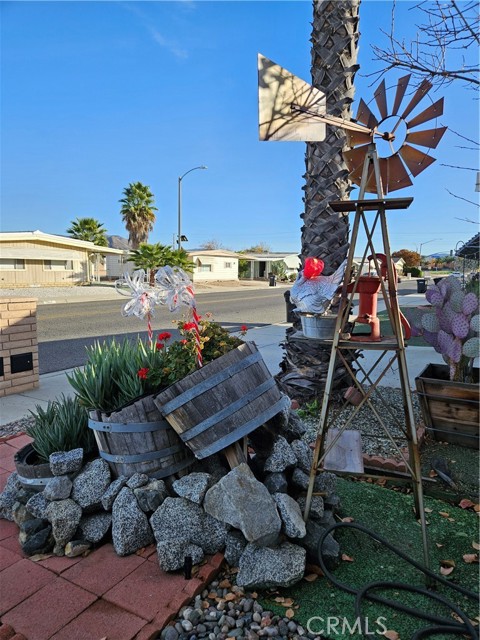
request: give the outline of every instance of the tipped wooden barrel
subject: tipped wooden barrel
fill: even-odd
[[[120,410],[107,415],[96,411],[90,411],[89,426],[94,432],[101,457],[107,461],[115,477],[122,475],[130,477],[135,473],[143,473],[159,479],[171,476],[180,476],[186,474],[193,459],[190,452],[158,410],[153,401],[152,396],[146,396],[131,403]]]
[[[154,403],[182,440],[192,451],[197,459],[202,459],[222,450],[246,436],[289,405],[290,401],[286,396],[282,395],[254,343],[246,342],[235,349],[216,359],[154,396]]]

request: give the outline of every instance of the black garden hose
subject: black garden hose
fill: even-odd
[[[359,524],[341,522],[330,526],[323,533],[318,544],[318,558],[319,564],[324,574],[334,585],[355,596],[355,614],[360,621],[362,634],[364,627],[364,621],[361,612],[361,606],[363,598],[383,604],[421,619],[433,622],[434,626],[421,629],[412,636],[411,640],[416,640],[439,633],[462,635],[469,637],[473,640],[478,640],[478,632],[463,611],[445,597],[423,588],[409,585],[405,583],[379,581],[370,583],[359,589],[355,589],[344,583],[339,582],[326,567],[321,552],[326,537],[335,529],[346,527],[359,530],[383,545],[407,562],[434,580],[460,593],[470,599],[478,602],[478,594],[465,588],[450,582],[414,560],[405,554],[375,532]],[[402,590],[420,594],[438,601],[450,608],[463,622],[454,623],[451,619],[444,618],[416,609],[407,606],[401,603],[370,593],[370,591],[378,588]]]

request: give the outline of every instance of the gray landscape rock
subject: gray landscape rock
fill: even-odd
[[[207,490],[213,483],[212,477],[209,473],[193,472],[173,482],[172,487],[175,492],[178,496],[186,498],[198,504],[202,504],[204,498]]]
[[[184,498],[175,498],[167,497],[162,504],[155,512],[149,520],[157,543],[182,540],[202,548],[205,553],[214,553],[224,548],[227,530],[225,524],[219,521],[203,511],[199,505]]]
[[[48,506],[49,502],[42,491],[34,495],[30,498],[26,504],[27,508],[34,517],[39,518],[45,518],[45,511]]]
[[[118,555],[122,556],[130,554],[135,552],[139,549],[152,543],[154,539],[152,531],[149,525],[147,517],[138,505],[137,501],[133,492],[130,488],[124,487],[116,498],[112,508],[112,537],[114,549]]]
[[[290,410],[288,416],[288,420],[280,425],[278,431],[289,443],[296,439],[301,439],[307,431],[307,426],[298,415],[296,411]]]
[[[290,444],[296,456],[297,460],[297,466],[303,471],[309,475],[312,465],[313,459],[313,452],[309,445],[303,440],[295,440]]]
[[[168,495],[168,491],[165,482],[160,479],[151,479],[147,484],[133,490],[139,505],[142,510],[147,513],[155,511],[162,503]]]
[[[91,549],[92,545],[90,543],[83,540],[73,540],[66,544],[64,552],[65,556],[71,558],[79,556],[84,554]]]
[[[289,542],[285,542],[276,548],[260,547],[249,543],[240,559],[239,570],[236,581],[237,585],[247,589],[256,588],[261,589],[277,587],[289,587],[303,578],[306,560],[306,551],[302,548]]]
[[[66,476],[55,476],[48,481],[43,492],[46,499],[51,501],[56,500],[62,500],[70,497],[73,484],[69,477],[65,475]]]
[[[318,547],[321,536],[325,533],[326,527],[324,527],[314,520],[307,520],[306,527],[307,532],[305,537],[298,542],[307,550],[307,556],[311,562],[318,564]],[[328,534],[322,546],[322,557],[327,567],[332,569],[339,565],[340,558],[340,548],[338,543],[331,534]]]
[[[284,472],[287,468],[295,466],[297,462],[296,455],[287,441],[284,437],[279,436],[274,443],[272,451],[270,455],[265,461],[264,470],[267,472]]]
[[[271,494],[278,493],[286,493],[288,489],[288,484],[286,476],[284,473],[267,473],[264,479],[264,484],[268,490]]]
[[[315,478],[313,490],[319,493],[324,493],[328,495],[334,493],[336,488],[337,477],[333,473],[327,472],[320,472]],[[297,467],[292,474],[292,483],[296,486],[304,490],[308,490],[309,480],[309,475]]]
[[[128,479],[127,477],[122,475],[112,482],[107,489],[103,495],[101,499],[101,503],[103,507],[106,511],[110,511],[116,498],[120,492],[123,487],[126,486]]]
[[[272,495],[276,503],[283,525],[283,529],[286,535],[291,538],[303,538],[306,534],[306,528],[299,505],[294,499],[285,493],[277,493]]]
[[[82,508],[73,500],[69,498],[64,500],[50,502],[46,509],[45,514],[52,526],[52,532],[57,546],[64,547],[73,537],[80,521],[82,514]]]
[[[98,509],[101,505],[102,498],[110,485],[111,481],[111,474],[109,466],[105,460],[98,458],[86,464],[82,470],[74,480],[71,496],[85,511]]]
[[[325,507],[329,509],[334,513],[336,513],[340,508],[340,498],[338,495],[334,494],[329,494],[329,495],[325,497],[324,501],[325,505]]]
[[[13,504],[12,511],[13,521],[19,526],[25,522],[33,518],[33,515],[27,510],[26,506],[17,501]]]
[[[65,452],[57,452],[50,454],[49,459],[50,469],[54,476],[59,476],[72,473],[76,473],[81,469],[83,462],[83,455],[84,453],[82,447]]]
[[[20,544],[24,544],[28,539],[30,537],[36,534],[44,529],[48,527],[52,530],[50,524],[46,520],[39,518],[32,518],[19,525],[19,535],[18,537]]]
[[[52,526],[44,521],[43,528],[27,536],[21,544],[22,550],[27,556],[31,556],[37,554],[49,553],[53,550],[55,542],[52,533]]]
[[[281,521],[277,511],[275,502],[265,486],[257,480],[247,465],[242,463],[231,471],[216,484],[208,490],[204,500],[204,510],[218,520],[241,530],[247,540],[264,546],[276,543],[281,527]]]
[[[247,544],[247,542],[241,531],[233,530],[228,532],[226,536],[224,557],[226,562],[232,567],[238,567],[239,562]]]
[[[317,496],[313,495],[311,500],[309,514],[309,519],[319,520],[323,517],[324,511],[324,501],[322,496]],[[306,498],[302,496],[297,499],[297,504],[298,502],[302,515],[305,511],[306,503]]]
[[[37,492],[33,490],[27,489],[26,488],[22,486],[19,490],[16,495],[16,500],[21,503],[25,505],[26,505],[29,499],[35,495],[37,495]]]
[[[87,515],[82,517],[79,524],[79,530],[82,539],[95,544],[101,541],[106,535],[112,523],[112,513],[97,513],[95,514]]]
[[[17,499],[17,494],[22,486],[18,479],[18,474],[15,472],[8,477],[4,490],[0,494],[0,518],[3,518],[7,520],[13,521],[12,508]]]
[[[140,488],[148,483],[149,479],[148,475],[141,473],[134,473],[128,480],[126,484],[129,488],[134,489]]]
[[[191,557],[193,565],[197,564],[202,561],[204,557],[204,553],[201,547],[190,543],[188,540],[182,540],[168,541],[157,543],[157,555],[160,568],[165,571],[174,571],[184,568],[185,560],[187,556]]]

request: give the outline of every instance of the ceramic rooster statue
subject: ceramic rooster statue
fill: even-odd
[[[323,261],[317,258],[306,258],[304,268],[299,274],[296,281],[292,287],[290,294],[290,301],[296,305],[295,312],[321,314],[326,313],[332,302],[334,296],[343,278],[347,260],[345,260],[331,276],[321,276],[324,266]]]

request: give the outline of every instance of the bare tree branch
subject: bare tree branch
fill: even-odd
[[[449,62],[452,52],[465,53],[471,47],[476,47],[480,44],[479,27],[480,21],[476,0],[471,0],[459,6],[455,0],[444,1],[422,1],[411,7],[421,12],[425,18],[425,22],[415,25],[417,29],[416,37],[410,41],[400,40],[395,34],[395,2],[393,6],[390,33],[384,32],[389,44],[384,48],[372,44],[374,59],[384,63],[383,69],[368,75],[380,78],[392,68],[404,69],[410,72],[417,81],[427,78],[435,85],[449,84],[454,81],[462,81],[477,91],[480,86],[479,74],[480,70],[478,63],[466,63],[465,55],[455,56],[455,62]]]

